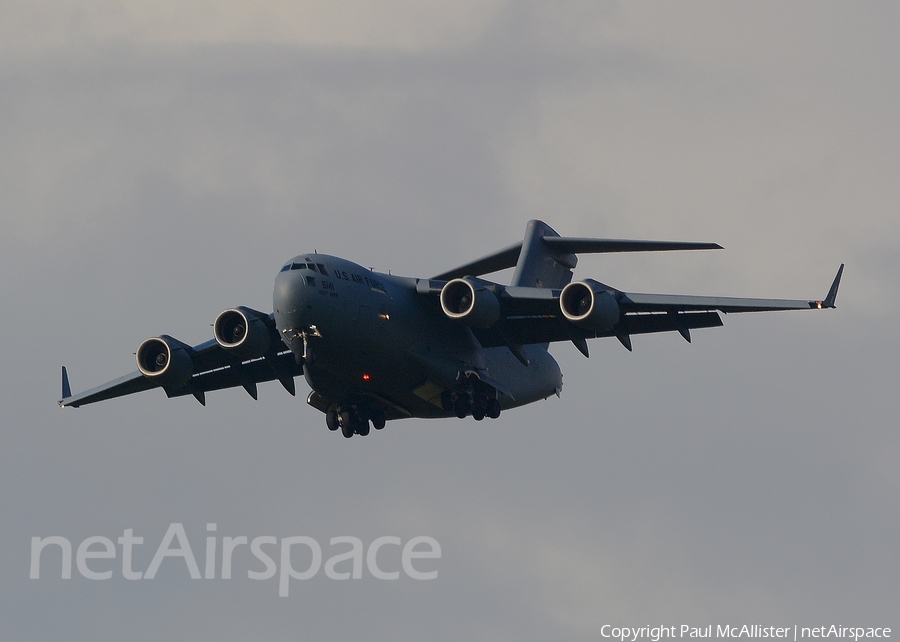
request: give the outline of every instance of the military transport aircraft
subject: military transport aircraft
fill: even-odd
[[[62,407],[75,407],[159,387],[170,397],[192,394],[204,406],[207,391],[241,386],[256,400],[258,382],[277,380],[294,396],[296,376],[303,375],[311,389],[307,402],[325,414],[327,427],[348,437],[384,427],[387,420],[415,417],[497,418],[502,410],[520,406],[561,393],[562,377],[559,366],[548,351],[549,342],[570,341],[587,357],[589,338],[615,337],[630,351],[634,334],[676,331],[689,342],[690,330],[723,325],[718,313],[833,308],[844,266],[842,264],[824,300],[793,300],[627,293],[592,279],[572,281],[578,253],[722,249],[715,243],[675,242],[561,237],[543,221],[531,220],[521,242],[431,278],[410,278],[378,273],[341,258],[315,253],[298,255],[286,263],[275,278],[272,315],[241,306],[220,312],[214,323],[214,339],[192,347],[168,335],[145,339],[136,350],[137,371],[73,397],[65,366],[62,370]],[[495,283],[478,277],[515,266],[510,286]]]

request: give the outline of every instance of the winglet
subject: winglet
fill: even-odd
[[[62,398],[59,403],[62,407],[64,400],[72,396],[66,368],[65,366],[62,366]]]
[[[809,303],[810,307],[821,309],[824,308],[836,308],[835,302],[842,275],[844,264],[841,264],[833,282],[825,299],[821,301],[810,301]]]
[[[823,302],[823,307],[830,308],[835,308],[835,302],[842,275],[844,264],[841,264],[826,298]]]

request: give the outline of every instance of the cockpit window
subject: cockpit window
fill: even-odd
[[[329,274],[326,267],[322,264],[308,263],[289,263],[282,267],[281,271],[310,269],[315,272],[319,272],[326,276]],[[307,277],[308,281],[311,277]]]

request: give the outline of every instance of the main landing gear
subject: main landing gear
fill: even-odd
[[[477,421],[481,421],[486,417],[493,419],[499,418],[501,410],[496,390],[475,378],[470,378],[463,387],[455,391],[444,391],[441,396],[441,405],[445,411],[455,413],[458,418],[462,419],[470,415]]]
[[[383,429],[386,422],[385,414],[382,408],[374,408],[370,409],[363,404],[344,407],[332,407],[326,413],[326,423],[329,430],[336,431],[339,427],[344,438],[349,438],[356,434],[366,437],[370,432],[370,424],[377,430]]]

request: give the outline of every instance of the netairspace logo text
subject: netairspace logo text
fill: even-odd
[[[219,539],[214,535],[206,536],[204,579],[216,579],[218,559],[221,579],[231,580],[234,555],[247,557],[247,548],[254,559],[250,563],[265,570],[247,570],[247,577],[252,580],[267,580],[279,575],[279,596],[288,597],[290,580],[306,581],[315,577],[322,567],[323,549],[314,538],[306,536],[285,537],[280,540],[273,536],[259,536],[249,541],[247,536],[221,537],[221,554],[218,547]],[[135,547],[143,545],[145,538],[134,535],[133,529],[125,529],[122,536],[117,539],[119,550],[111,538],[100,536],[89,536],[77,546],[74,562],[80,574],[88,580],[110,580],[118,564],[91,560],[115,560],[121,552],[121,575],[128,580],[153,580],[165,559],[174,558],[182,560],[169,562],[168,566],[182,564],[192,580],[201,580],[201,573],[185,530],[181,523],[171,523],[147,568],[143,572],[133,569],[133,555]],[[401,538],[394,536],[381,536],[372,541],[366,550],[361,539],[349,535],[330,538],[329,544],[335,551],[324,563],[324,575],[332,580],[362,579],[364,562],[369,575],[379,580],[398,580],[401,570],[380,568],[377,555],[382,548],[401,545]],[[441,545],[432,537],[418,536],[408,540],[401,548],[400,565],[405,575],[414,580],[433,580],[439,574],[432,563],[413,560],[441,559]],[[61,579],[72,579],[72,543],[63,536],[31,537],[30,579],[41,579],[41,555],[48,547],[61,552]],[[308,559],[298,570],[292,563],[292,550]],[[212,523],[206,525],[209,533],[216,532],[216,524]],[[280,552],[278,565],[272,556]]]
[[[640,640],[648,640],[658,642],[666,638],[714,638],[755,639],[759,638],[778,639],[791,639],[795,642],[804,639],[819,639],[831,638],[856,641],[866,638],[891,638],[891,629],[882,627],[849,627],[838,625],[830,625],[815,627],[803,627],[795,625],[781,627],[753,624],[751,625],[709,625],[701,627],[693,627],[689,625],[667,626],[621,627],[605,625],[601,628],[601,636],[625,642],[636,642]]]

